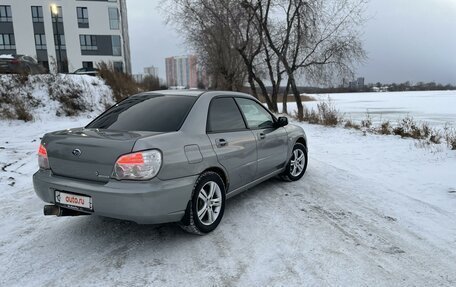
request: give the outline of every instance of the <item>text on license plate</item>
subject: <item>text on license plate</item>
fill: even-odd
[[[56,202],[65,205],[83,208],[92,210],[92,199],[91,197],[73,194],[63,192],[59,191],[55,191],[55,196]]]

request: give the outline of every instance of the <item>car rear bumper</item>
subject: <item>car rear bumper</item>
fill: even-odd
[[[142,224],[153,224],[180,221],[184,215],[187,204],[190,199],[193,187],[196,180],[197,176],[193,176],[164,181],[157,178],[143,182],[110,180],[106,183],[87,181],[53,175],[51,171],[40,170],[33,175],[33,182],[35,191],[40,198],[45,202],[55,204],[55,190],[85,195],[92,197],[93,214],[114,218],[133,221]]]

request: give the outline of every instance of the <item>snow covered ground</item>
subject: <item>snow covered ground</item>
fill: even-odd
[[[310,95],[320,100],[327,101],[329,96],[334,104],[346,118],[359,122],[365,118],[368,111],[374,122],[379,123],[384,120],[390,120],[393,124],[407,116],[413,116],[416,120],[428,122],[431,126],[442,127],[447,123],[456,123],[456,91],[424,91],[422,92],[396,92],[374,93],[352,93],[330,94]],[[310,108],[316,108],[317,102],[306,102],[305,105]],[[290,103],[290,108],[296,108],[295,104]]]
[[[174,224],[147,226],[112,219],[96,217],[58,218],[42,216],[42,203],[34,193],[30,177],[37,168],[36,155],[40,136],[49,131],[85,125],[90,120],[87,116],[73,119],[65,118],[27,123],[0,121],[0,286],[236,286],[456,286],[456,153],[443,146],[435,146],[429,149],[417,148],[414,140],[406,140],[393,136],[363,135],[358,131],[302,124],[309,137],[310,160],[307,174],[299,182],[287,183],[272,179],[228,201],[224,217],[218,229],[209,235],[202,237],[187,234]]]

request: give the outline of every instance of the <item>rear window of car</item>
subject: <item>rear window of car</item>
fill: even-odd
[[[166,95],[137,95],[126,99],[105,112],[85,127],[89,128],[128,131],[142,131],[165,132],[177,131],[181,126],[186,117],[197,98],[197,97]]]

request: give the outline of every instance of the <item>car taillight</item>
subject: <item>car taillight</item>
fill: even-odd
[[[17,59],[13,59],[11,62],[11,64],[20,64],[20,61]]]
[[[50,169],[47,153],[47,151],[45,147],[41,144],[40,144],[38,152],[38,163],[40,168],[43,169]]]
[[[113,173],[113,177],[119,180],[148,180],[156,176],[161,168],[162,158],[161,152],[157,150],[150,150],[146,151],[138,152],[120,156],[117,160],[115,164]]]

